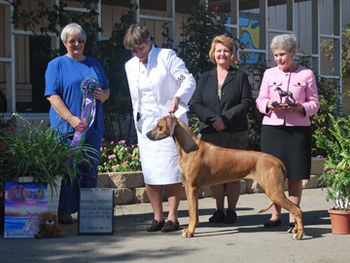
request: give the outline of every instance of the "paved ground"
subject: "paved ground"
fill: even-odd
[[[188,239],[180,238],[180,232],[172,233],[148,233],[143,231],[152,218],[150,204],[137,204],[120,206],[116,207],[116,231],[115,235],[81,236],[77,235],[77,224],[62,227],[67,235],[64,239],[45,239],[41,240],[29,239],[8,239],[0,238],[0,262],[4,263],[13,262],[112,262],[199,262],[203,263],[216,262],[276,262],[341,263],[350,262],[350,235],[335,235],[331,234],[330,222],[327,210],[331,205],[325,201],[325,192],[320,189],[304,190],[302,207],[304,211],[305,237],[300,241],[292,240],[285,225],[272,230],[263,228],[262,225],[268,217],[270,213],[257,214],[258,210],[266,205],[268,201],[264,194],[245,194],[241,195],[238,206],[239,220],[233,225],[229,226],[221,224],[215,225],[207,223],[209,216],[213,213],[214,201],[210,198],[200,199],[200,223],[194,238]],[[187,202],[182,200],[180,207],[180,222],[183,228],[188,223]],[[288,215],[284,212],[283,219],[286,225]]]

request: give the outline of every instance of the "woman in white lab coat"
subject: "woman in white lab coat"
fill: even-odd
[[[150,141],[145,134],[154,127],[160,118],[170,113],[187,122],[186,113],[188,109],[187,105],[191,98],[195,88],[195,80],[186,67],[183,60],[179,58],[173,50],[154,47],[151,43],[149,31],[142,25],[134,24],[129,27],[124,38],[124,45],[135,56],[125,63],[125,67],[133,108],[133,114],[136,127],[142,167],[148,197],[153,208],[154,218],[147,231],[152,232],[158,231],[167,232],[179,230],[178,214],[177,214],[182,188],[181,170],[178,164],[178,153],[173,138],[168,138],[158,141]],[[167,220],[164,219],[162,202],[163,198],[163,191],[167,192],[169,209]]]

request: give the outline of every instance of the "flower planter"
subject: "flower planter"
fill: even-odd
[[[55,180],[58,187],[55,189],[48,186],[48,193],[47,198],[48,202],[47,211],[50,212],[57,214],[58,210],[59,200],[61,185],[61,178],[58,178]]]
[[[312,157],[311,164],[311,175],[319,175],[323,172],[325,160],[325,158],[319,157]]]
[[[128,204],[142,202],[147,202],[145,193],[145,188],[143,176],[142,171],[136,171],[132,172],[114,172],[98,173],[98,188],[116,188],[115,195],[115,204],[120,205],[124,204]]]
[[[328,211],[331,219],[332,231],[333,234],[340,234],[338,235],[350,234],[350,210],[335,210],[331,209]]]

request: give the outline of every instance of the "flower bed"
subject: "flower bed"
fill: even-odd
[[[104,144],[101,149],[101,162],[97,169],[100,173],[109,172],[118,172],[137,171],[141,171],[141,166],[139,150],[138,146],[135,144],[127,144],[125,140],[121,140],[118,142],[111,141]]]

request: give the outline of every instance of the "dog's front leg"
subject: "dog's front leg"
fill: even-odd
[[[193,237],[195,229],[198,223],[198,188],[190,185],[186,185],[186,193],[189,206],[189,224],[187,228],[183,229],[182,234],[182,236],[187,238],[192,237]]]

